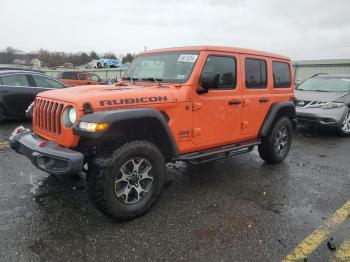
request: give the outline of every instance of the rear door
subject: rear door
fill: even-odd
[[[241,105],[241,91],[238,84],[239,82],[238,73],[239,63],[238,54],[227,54],[220,52],[207,52],[202,72],[211,72],[220,74],[219,87],[216,89],[209,89],[208,93],[202,94],[195,93],[193,101],[193,143],[199,145],[203,145],[204,148],[218,146],[221,144],[227,144],[239,139],[240,133]]]
[[[254,138],[257,136],[261,126],[270,107],[271,103],[271,80],[268,72],[270,67],[268,58],[246,55],[242,55],[242,70],[244,78],[243,85],[243,89],[242,126],[242,135],[245,139]]]
[[[32,87],[29,79],[27,74],[19,73],[14,74],[10,74],[1,76],[1,81],[2,101],[5,111],[6,117],[25,117],[25,111],[32,101],[35,96],[35,91]]]
[[[62,81],[65,81],[63,82],[70,86],[74,86],[79,85],[78,74],[75,72],[63,72],[63,76]]]

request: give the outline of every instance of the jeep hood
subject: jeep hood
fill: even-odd
[[[332,102],[337,100],[343,97],[348,94],[350,93],[348,92],[329,92],[309,91],[301,91],[295,90],[295,96],[297,100],[310,101],[330,102]]]
[[[97,85],[89,86],[78,86],[48,91],[38,94],[39,97],[67,102],[78,106],[78,110],[82,110],[84,102],[89,102],[92,106],[94,110],[97,109],[114,108],[120,106],[130,106],[151,104],[160,103],[170,103],[175,101],[168,87],[159,87],[158,85],[142,86],[125,86],[103,85]]]

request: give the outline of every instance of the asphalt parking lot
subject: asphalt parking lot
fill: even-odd
[[[161,197],[152,210],[142,217],[132,221],[121,223],[113,221],[99,213],[89,202],[85,193],[85,182],[84,177],[79,181],[72,180],[64,181],[41,172],[34,168],[27,159],[14,153],[7,145],[6,140],[13,129],[21,123],[11,122],[0,125],[0,261],[129,261],[133,260],[154,261],[350,261],[350,163],[349,158],[350,138],[339,137],[327,131],[320,132],[302,128],[296,131],[291,153],[285,162],[279,165],[266,165],[259,157],[256,152],[217,162],[207,166],[193,168],[180,163],[169,167],[169,182]],[[23,125],[30,126],[30,122]]]

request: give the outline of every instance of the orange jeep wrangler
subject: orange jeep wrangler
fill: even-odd
[[[17,127],[10,138],[12,149],[28,157],[36,167],[50,174],[63,175],[75,174],[85,170],[87,177],[87,188],[89,197],[99,210],[112,217],[122,220],[130,219],[141,215],[151,207],[161,192],[167,172],[166,163],[180,161],[197,164],[250,152],[256,145],[262,159],[269,163],[281,163],[287,156],[291,145],[293,128],[295,124],[294,85],[291,61],[287,58],[279,55],[251,50],[226,47],[203,46],[154,50],[139,54],[125,73],[123,79],[115,85],[74,87],[69,89],[48,91],[39,94],[36,98],[33,110],[33,130]]]

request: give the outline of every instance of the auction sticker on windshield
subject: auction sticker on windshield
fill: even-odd
[[[196,60],[198,56],[198,55],[182,54],[181,54],[178,59],[177,61],[180,62],[194,63]]]

